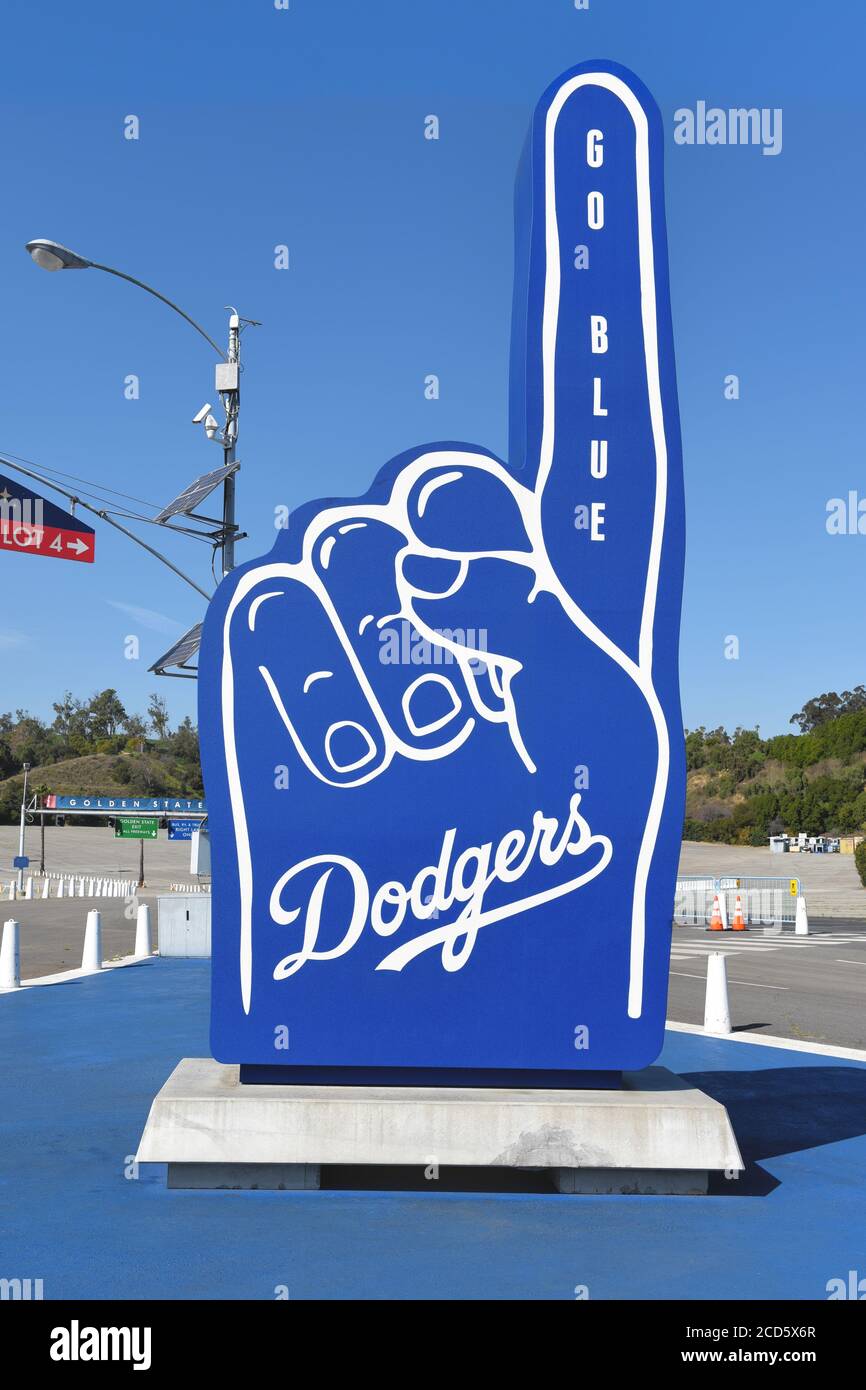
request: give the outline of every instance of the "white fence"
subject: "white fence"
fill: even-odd
[[[728,923],[733,920],[736,902],[739,897],[745,925],[779,929],[785,925],[795,925],[798,898],[802,895],[799,878],[732,876],[716,877],[682,877],[677,880],[673,919],[676,925],[707,926],[710,922],[715,897],[723,898]]]
[[[9,901],[66,898],[126,898],[138,892],[136,879],[101,877],[76,874],[48,873],[40,877],[27,876],[20,891],[17,886],[17,878],[0,886],[0,900]]]

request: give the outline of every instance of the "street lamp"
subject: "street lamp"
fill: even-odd
[[[55,271],[63,269],[78,269],[89,268],[91,263],[70,250],[57,243],[43,239],[37,239],[27,243],[26,248],[33,259],[41,268],[51,271]]]
[[[146,283],[114,268],[90,260],[52,240],[35,239],[26,243],[26,249],[36,264],[47,271],[97,269],[133,284],[149,293],[172,309],[194,328],[218,354],[220,361],[216,367],[215,387],[221,398],[226,418],[225,427],[219,433],[209,429],[209,437],[217,437],[223,448],[225,466],[231,466],[236,462],[240,393],[240,344],[241,318],[233,309],[229,319],[228,349],[224,352],[198,323],[175,303]],[[221,537],[222,567],[224,576],[234,568],[234,548],[238,528],[235,519],[235,472],[233,468],[225,476],[223,484],[223,516]],[[243,323],[255,323],[251,319]]]
[[[23,859],[25,838],[25,815],[27,803],[27,788],[28,776],[31,765],[25,761],[23,765],[24,779],[20,814],[19,837],[19,847],[18,851],[19,861]],[[19,862],[17,886],[19,892],[23,891],[23,867]]]

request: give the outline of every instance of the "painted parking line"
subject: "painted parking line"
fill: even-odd
[[[845,963],[856,964],[860,966],[866,966],[866,961],[858,961],[846,960],[842,958],[835,958],[835,963]]]
[[[714,938],[702,940],[693,940],[677,941],[673,943],[674,949],[699,950],[715,949],[716,945],[723,944],[730,949],[742,949],[754,951],[775,950],[779,943],[774,941],[770,938],[748,941],[738,936],[733,938]]]
[[[727,941],[710,943],[681,941],[677,941],[672,944],[672,952],[685,952],[698,955],[721,947],[727,951],[762,954],[779,950],[792,951],[807,951],[817,946],[850,947],[853,943],[845,939],[830,941],[808,941],[798,942],[779,940],[769,945],[769,939],[765,938],[761,942]]]
[[[788,991],[790,987],[748,981],[729,979],[728,984],[744,985],[768,989]],[[702,975],[689,974],[685,972],[671,971],[671,975],[703,981],[706,978]]]

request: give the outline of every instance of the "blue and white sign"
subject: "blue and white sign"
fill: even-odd
[[[214,861],[212,1047],[218,1061],[303,1068],[422,1069],[428,1074],[608,1072],[652,1063],[662,1043],[672,909],[684,805],[684,765],[677,664],[684,539],[681,455],[669,301],[660,115],[645,87],[626,69],[602,62],[573,69],[548,88],[536,110],[518,182],[509,461],[474,445],[442,443],[412,449],[386,465],[360,500],[313,502],[295,511],[269,556],[241,567],[222,583],[206,617],[201,653],[199,710]]]
[[[44,798],[44,808],[53,810],[146,813],[158,813],[163,814],[191,812],[204,813],[207,809],[205,801],[200,799],[169,797],[82,795],[72,796],[49,794]]]
[[[201,819],[168,819],[168,840],[191,840],[194,833],[202,824]]]

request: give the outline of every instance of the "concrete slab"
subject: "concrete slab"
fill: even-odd
[[[562,1190],[582,1191],[579,1180],[566,1175],[573,1170],[589,1170],[592,1191],[641,1191],[639,1173],[650,1173],[651,1191],[681,1191],[682,1182],[664,1186],[663,1174],[689,1173],[688,1191],[705,1191],[707,1171],[742,1172],[742,1160],[725,1107],[660,1066],[625,1075],[622,1090],[527,1090],[484,1088],[240,1085],[237,1068],[199,1057],[182,1060],[153,1101],[136,1159],[143,1163],[214,1165],[224,1187],[226,1165],[437,1165],[441,1167],[499,1167],[558,1170]]]

